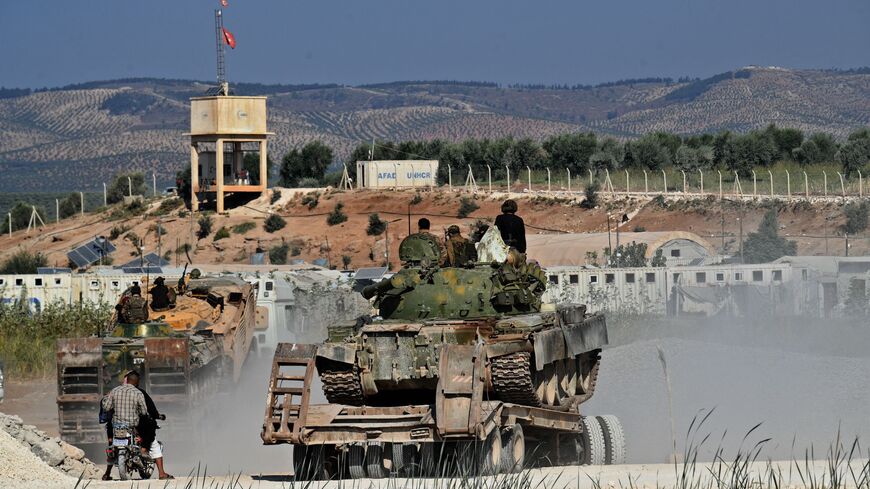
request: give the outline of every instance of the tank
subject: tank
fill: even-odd
[[[152,310],[148,296],[138,297],[130,288],[121,294],[113,319],[106,325],[94,325],[99,334],[89,338],[60,339],[57,348],[57,397],[60,438],[72,444],[105,443],[105,427],[98,423],[98,400],[121,382],[126,372],[135,369],[142,374],[141,386],[150,394],[162,411],[171,414],[165,425],[175,433],[177,427],[194,428],[186,422],[188,414],[195,408],[200,408],[224,386],[237,381],[251,344],[256,318],[256,286],[235,278],[206,278],[188,279],[185,275],[177,286],[169,288],[170,308],[159,311]]]
[[[487,397],[511,403],[579,412],[578,406],[593,396],[599,367],[601,347],[607,343],[606,319],[600,314],[588,314],[585,306],[577,304],[543,305],[541,299],[547,284],[546,275],[536,263],[506,247],[493,227],[478,245],[479,259],[459,267],[441,267],[439,246],[434,236],[424,233],[410,235],[400,245],[399,254],[404,266],[393,275],[362,290],[363,296],[373,301],[377,314],[327,326],[327,340],[317,347],[315,362],[327,400],[331,403],[354,406],[397,406],[434,403],[446,345],[474,346],[474,358],[484,361]]]

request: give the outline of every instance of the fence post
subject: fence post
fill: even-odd
[[[570,168],[566,168],[567,173],[568,177],[567,182],[567,190],[570,195],[571,191],[571,175]]]
[[[687,194],[687,183],[686,174],[684,170],[680,170],[682,174],[683,180],[683,193],[686,194]]]
[[[788,200],[791,200],[790,180],[790,174],[788,170],[786,168],[785,172],[787,177],[787,194]]]
[[[664,192],[666,196],[668,193],[667,180],[666,176],[666,172],[663,168],[662,170],[664,187]]]
[[[81,210],[81,216],[84,217],[84,199],[83,192],[80,192],[80,201],[81,207],[80,212]]]
[[[648,175],[646,169],[642,170],[644,175],[644,195],[648,197],[649,192],[648,185]]]
[[[803,171],[805,182],[805,195],[808,200],[810,196],[808,185],[808,176],[806,172],[807,171]]]
[[[826,171],[823,170],[823,174],[824,192],[824,196],[827,197],[827,176]]]
[[[771,198],[774,194],[774,183],[772,173],[769,169],[768,171],[770,180],[770,192]]]
[[[153,196],[156,197],[157,196],[156,183],[156,173],[152,172],[152,178],[153,192]]]
[[[610,179],[609,169],[605,168],[605,176],[606,174],[605,183],[605,188],[609,187],[611,195],[612,196],[616,193],[613,187],[611,177]]]
[[[507,193],[510,194],[511,187],[510,170],[508,165],[505,165],[506,170],[507,186]]]
[[[531,194],[532,190],[531,171],[529,166],[527,166],[528,176],[528,190]]]
[[[734,191],[742,197],[743,196],[742,187],[739,180],[739,176],[738,172],[734,172],[735,177],[734,184]]]
[[[59,199],[55,199],[56,201],[56,222],[59,222]]]
[[[592,185],[593,183],[593,173],[591,167],[589,170],[588,168],[589,176],[589,184]]]
[[[103,182],[104,203],[104,207],[108,206],[107,205],[107,189],[106,184],[107,183]]]
[[[723,196],[722,179],[722,175],[721,170],[717,170],[719,178],[719,199],[721,200]]]
[[[755,171],[756,170],[752,170],[753,178],[753,197],[757,197],[757,175]]]
[[[127,177],[128,181],[128,196],[131,197],[132,197],[132,181],[130,176]]]
[[[629,171],[626,169],[624,169],[626,177],[626,193],[630,193],[630,182]]]
[[[842,195],[845,199],[846,195],[845,190],[844,179],[843,174],[838,171],[837,173],[838,173],[841,185]]]
[[[451,191],[452,189],[452,168],[450,164],[448,164],[448,187]]]
[[[547,172],[547,192],[548,194],[551,193],[551,173],[549,167],[546,168]]]
[[[859,197],[863,197],[863,178],[862,173],[858,169],[857,172],[859,176]]]
[[[700,179],[700,192],[703,197],[704,193],[704,183],[703,170],[699,168],[698,171],[699,171]]]
[[[492,185],[491,168],[489,164],[487,164],[488,176],[488,191],[491,195],[492,191]]]
[[[9,236],[11,239],[12,235],[12,216],[11,212],[8,213],[9,231]]]

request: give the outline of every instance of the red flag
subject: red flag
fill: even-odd
[[[231,32],[226,29],[227,28],[222,28],[225,43],[233,49],[235,49],[236,45],[236,42],[234,37]]]
[[[228,7],[228,0],[220,0],[221,5],[224,7]]]

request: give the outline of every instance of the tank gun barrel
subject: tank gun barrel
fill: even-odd
[[[362,296],[366,299],[370,299],[375,296],[383,293],[392,288],[392,283],[390,278],[385,278],[378,282],[367,286],[363,288],[362,292]]]

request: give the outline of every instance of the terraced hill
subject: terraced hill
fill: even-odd
[[[541,138],[558,133],[589,130],[628,138],[659,129],[686,134],[727,129],[741,131],[773,123],[814,131],[827,131],[841,136],[870,122],[870,71],[838,72],[768,68],[747,68],[694,81],[642,80],[575,88],[501,87],[489,83],[403,82],[355,87],[332,85],[303,86],[239,84],[236,93],[269,95],[269,128],[277,133],[270,149],[278,158],[291,147],[318,138],[335,149],[338,157],[346,157],[355,145],[373,139],[393,140],[442,138],[450,140],[507,136]],[[184,132],[188,126],[188,98],[205,92],[207,85],[196,81],[137,79],[90,83],[0,100],[0,191],[95,190],[117,170],[133,168],[156,173],[161,182],[173,182],[174,172],[188,163]]]

